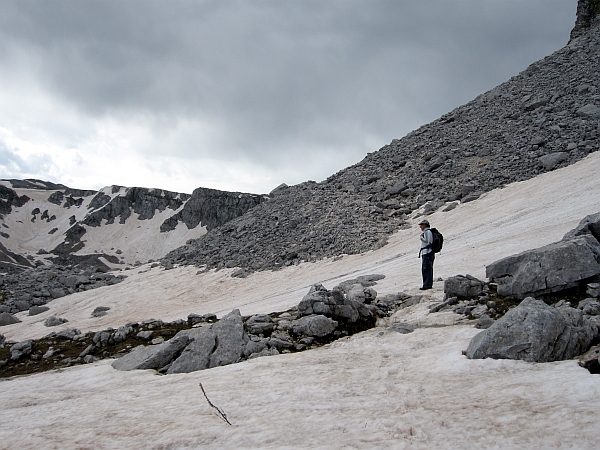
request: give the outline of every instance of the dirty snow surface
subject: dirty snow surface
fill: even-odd
[[[600,377],[580,368],[574,360],[541,364],[504,360],[468,360],[461,354],[477,331],[472,324],[455,324],[454,313],[428,314],[428,307],[442,300],[442,282],[437,282],[421,304],[401,311],[380,326],[315,350],[255,359],[241,363],[188,374],[160,376],[153,371],[117,372],[108,361],[0,381],[0,449],[31,448],[150,448],[154,449],[227,448],[597,448],[600,437]],[[158,269],[139,268],[118,285],[67,296],[49,303],[50,311],[33,317],[20,313],[21,323],[2,328],[6,338],[15,341],[47,335],[43,322],[50,314],[70,319],[64,326],[94,331],[152,317],[170,321],[193,313],[226,313],[237,307],[244,314],[284,310],[298,303],[312,283],[322,282],[328,289],[346,279],[377,272],[387,276],[374,287],[380,295],[400,291],[419,293],[418,230],[416,226],[396,233],[384,248],[373,252],[255,274],[245,279],[231,278],[231,269],[197,275],[195,268]],[[430,215],[429,220],[445,234],[444,252],[436,258],[435,277],[469,273],[483,279],[486,265],[511,254],[557,241],[585,216],[600,211],[599,152],[574,165],[486,194],[477,201],[458,206],[454,211]],[[407,336],[386,330],[390,321],[419,323],[422,327]],[[232,426],[221,419],[205,400],[198,383],[202,383],[210,400],[225,412]],[[90,312],[99,305],[112,307],[106,317],[90,318]]]

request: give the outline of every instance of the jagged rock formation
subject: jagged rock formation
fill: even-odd
[[[160,228],[161,232],[171,231],[176,228],[178,222],[183,222],[189,228],[195,228],[200,223],[204,225],[209,231],[244,214],[244,213],[267,200],[267,197],[259,195],[243,194],[236,192],[226,192],[213,189],[203,188],[196,188],[181,210],[181,211],[167,219],[163,223]]]
[[[472,201],[484,192],[574,163],[600,147],[600,59],[600,25],[597,19],[587,20],[585,5],[595,3],[581,0],[577,29],[567,46],[530,66],[523,72],[472,101],[370,154],[362,161],[337,173],[321,183],[307,182],[291,187],[281,186],[272,192],[272,200],[251,210],[245,215],[170,253],[164,261],[171,263],[204,265],[208,268],[241,267],[248,271],[270,269],[331,256],[364,252],[384,245],[388,236],[403,225],[407,216],[417,211],[426,214],[445,206],[451,208],[459,201]]]
[[[384,275],[368,275],[344,282],[329,291],[319,285],[314,285],[298,306],[287,311],[242,317],[237,309],[218,320],[215,314],[189,314],[187,322],[181,319],[168,323],[150,318],[140,323],[131,322],[118,328],[83,334],[74,328],[53,332],[41,339],[5,343],[0,334],[0,377],[37,372],[59,367],[88,363],[104,358],[117,357],[112,366],[119,370],[156,369],[163,373],[183,373],[230,364],[246,359],[301,351],[323,345],[343,336],[347,336],[373,327],[377,316],[388,316],[397,310],[419,303],[421,296],[411,297],[401,294],[377,298],[377,293],[372,287]],[[69,322],[66,318],[52,316],[47,319],[47,327]],[[404,333],[413,331],[415,326],[397,323],[393,331]],[[91,311],[91,317],[99,317],[111,309],[100,306]],[[13,323],[8,317],[7,324]],[[141,345],[149,342],[153,345]]]
[[[574,39],[582,34],[593,25],[594,20],[597,20],[597,18],[600,13],[600,0],[579,0],[577,8],[577,18],[575,26],[571,33],[571,39]]]
[[[16,207],[21,207],[30,200],[28,197],[24,195],[20,196],[13,190],[2,185],[0,185],[0,218],[3,218],[7,214],[11,214],[13,206]]]

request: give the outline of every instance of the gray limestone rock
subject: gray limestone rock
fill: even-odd
[[[386,190],[387,193],[391,195],[397,195],[399,194],[408,188],[403,182],[399,182],[389,187]]]
[[[314,314],[313,306],[315,303],[328,304],[328,293],[327,289],[320,284],[316,284],[310,287],[310,291],[306,294],[298,305],[298,316],[305,316]]]
[[[258,335],[259,334],[269,333],[273,331],[275,325],[273,321],[269,315],[265,314],[258,314],[252,316],[246,321],[244,325],[248,333],[254,334]]]
[[[111,308],[110,307],[102,306],[98,306],[92,311],[91,316],[94,317],[101,317],[106,315],[107,313]]]
[[[484,282],[468,274],[465,276],[459,275],[447,278],[444,282],[444,291],[447,298],[457,297],[459,299],[465,299],[477,297],[479,295],[483,292]]]
[[[581,311],[570,307],[553,308],[547,305],[542,301],[529,297],[522,301],[517,307],[510,310],[489,328],[475,336],[471,341],[466,352],[466,356],[471,359],[493,358],[500,359],[517,359],[532,362],[546,362],[569,359],[584,353],[589,348],[592,341],[597,335],[598,331],[596,325],[585,319]]]
[[[91,344],[84,349],[84,351],[79,354],[79,357],[82,358],[86,357],[88,355],[93,351],[95,345]]]
[[[209,367],[215,367],[234,363],[239,361],[249,340],[245,332],[240,312],[237,308],[222,318],[211,327],[216,337],[217,346],[210,358]]]
[[[60,318],[53,316],[52,316],[45,320],[44,325],[44,326],[49,327],[58,326],[64,323],[68,323],[68,320],[64,318]]]
[[[92,341],[96,346],[101,347],[106,346],[111,338],[111,336],[109,332],[104,331],[100,331],[95,333],[92,339]]]
[[[217,336],[209,326],[195,329],[188,336],[192,341],[185,348],[181,354],[171,365],[167,372],[168,374],[177,373],[187,373],[208,368],[211,360],[211,356],[217,344]]]
[[[588,298],[579,302],[578,307],[583,313],[587,315],[596,316],[600,315],[600,302],[595,298]]]
[[[148,330],[144,331],[141,331],[136,334],[136,337],[143,340],[148,340],[152,337],[153,333],[152,331]]]
[[[294,343],[287,340],[277,338],[272,336],[267,342],[267,345],[271,348],[275,348],[280,351],[294,347]]]
[[[483,193],[484,192],[477,191],[473,191],[465,196],[461,199],[461,203],[467,203],[478,199]]]
[[[172,338],[167,341],[157,345],[151,346],[138,346],[131,352],[116,360],[112,363],[112,367],[118,370],[125,371],[140,369],[160,369],[168,364],[188,345],[189,341],[187,333],[180,332]]]
[[[21,357],[29,355],[31,353],[33,344],[33,340],[28,339],[15,344],[10,347],[11,356],[11,360],[19,360]]]
[[[46,306],[33,306],[29,308],[28,316],[34,316],[42,313],[49,310],[50,308]]]
[[[21,322],[19,319],[12,314],[5,312],[1,313],[0,314],[0,326],[4,326],[13,324]]]
[[[29,300],[18,300],[13,302],[14,307],[19,311],[19,312],[28,310],[30,307],[30,303],[31,299]]]
[[[364,303],[365,301],[365,295],[362,284],[354,284],[349,290],[347,294],[347,299],[351,301],[355,301],[360,303]]]
[[[573,236],[569,234],[561,241],[541,248],[524,252],[520,254],[502,259],[486,267],[486,275],[492,281],[498,283],[498,294],[505,297],[523,298],[527,296],[556,292],[577,286],[582,281],[600,274],[600,245],[592,233]]]
[[[54,288],[50,289],[50,293],[52,298],[55,299],[62,297],[64,297],[66,294],[65,290],[63,288],[57,287],[58,288]]]
[[[257,353],[253,353],[247,358],[250,359],[266,356],[272,356],[280,354],[281,353],[277,350],[278,349],[274,347],[272,348],[266,348],[261,351]]]
[[[490,316],[486,314],[482,314],[478,319],[477,323],[474,328],[481,329],[487,329],[491,327],[495,322]]]
[[[77,329],[68,329],[66,330],[62,330],[56,333],[56,338],[60,340],[72,340],[78,335],[82,333]]]
[[[349,320],[351,322],[355,322],[359,319],[360,315],[357,309],[350,304],[346,304],[342,305],[337,305],[333,306],[333,315],[341,318]]]
[[[569,154],[565,152],[558,152],[549,154],[540,157],[539,160],[544,169],[548,171],[552,170],[556,167],[561,163],[569,159]]]
[[[597,298],[600,297],[600,283],[589,283],[587,287],[586,294],[593,298]]]
[[[470,311],[471,316],[478,319],[484,315],[488,313],[488,307],[485,305],[479,305]]]
[[[309,315],[296,320],[292,321],[293,334],[313,337],[322,337],[331,334],[336,329],[338,322],[322,315]]]
[[[253,354],[259,353],[266,349],[267,347],[267,343],[263,340],[256,341],[252,340],[250,340],[247,344],[245,349],[244,350],[244,356],[248,358],[249,357]]]
[[[133,333],[134,329],[130,326],[125,325],[118,328],[113,335],[113,339],[115,343],[119,343],[125,341],[129,335]]]
[[[577,114],[584,117],[588,117],[597,119],[600,118],[600,107],[597,106],[593,104],[588,104],[578,109]]]

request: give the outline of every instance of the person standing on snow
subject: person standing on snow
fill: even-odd
[[[433,236],[428,220],[422,220],[419,224],[421,231],[420,239],[421,243],[421,246],[419,254],[422,260],[422,273],[423,283],[420,290],[427,290],[432,289],[433,279],[433,265],[435,257],[435,254],[432,248],[433,240]]]

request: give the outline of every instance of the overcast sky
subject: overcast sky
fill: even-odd
[[[294,184],[311,179],[317,182],[462,104],[522,71],[531,63],[566,45],[575,18],[577,0],[328,0],[108,1],[0,0],[0,178],[38,178],[77,187],[97,189],[107,185],[155,187],[189,193],[198,186],[265,194],[281,183]]]

